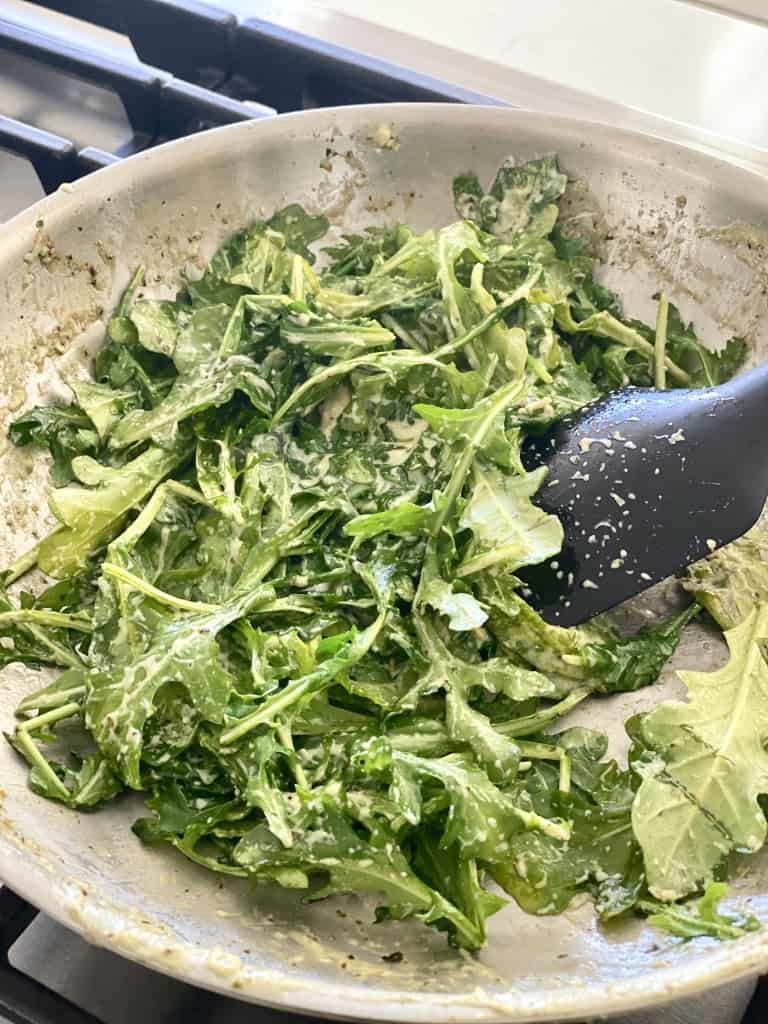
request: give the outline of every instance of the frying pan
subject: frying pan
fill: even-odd
[[[60,399],[103,337],[105,320],[136,265],[145,264],[150,294],[172,295],[182,268],[194,272],[230,233],[257,217],[294,200],[327,215],[335,232],[400,219],[422,230],[452,220],[451,178],[470,167],[487,181],[506,155],[528,158],[556,151],[571,180],[561,214],[567,229],[587,235],[605,265],[604,278],[624,296],[629,314],[652,317],[652,294],[662,286],[714,344],[735,333],[747,337],[756,361],[767,348],[768,189],[762,177],[656,138],[538,113],[447,105],[390,105],[321,110],[226,127],[159,147],[63,188],[5,226],[0,241],[0,433],[19,411],[42,400]],[[30,793],[24,767],[8,745],[0,743],[0,876],[16,891],[88,940],[191,983],[254,1002],[323,1015],[397,1021],[537,1021],[591,1017],[657,1005],[768,968],[768,929],[724,945],[701,939],[685,944],[638,922],[598,927],[588,901],[576,901],[561,917],[531,917],[512,906],[491,919],[489,947],[475,958],[450,949],[442,936],[412,922],[373,924],[373,904],[354,896],[306,906],[288,891],[221,881],[172,852],[142,847],[128,826],[141,812],[140,798],[123,798],[98,811],[79,814]],[[9,562],[46,529],[47,470],[40,455],[8,447],[0,453],[0,565]],[[571,718],[607,730],[615,756],[626,754],[623,720],[681,689],[670,668],[655,688],[593,702]],[[768,922],[768,856],[757,854],[737,866],[730,896]],[[673,665],[711,668],[723,661],[722,647],[702,626],[689,629]],[[2,674],[0,726],[9,730],[19,697],[41,683],[40,674],[14,665]],[[648,600],[668,601],[663,587]],[[400,963],[382,959],[397,950]]]

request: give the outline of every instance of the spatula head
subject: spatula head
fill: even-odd
[[[564,551],[554,560],[521,572],[528,599],[551,624],[574,625],[612,607],[673,574],[748,530],[760,515],[768,488],[768,394],[763,367],[728,384],[703,390],[622,389],[579,410],[538,437],[527,438],[522,457],[527,469],[544,464],[550,472],[536,500],[543,509],[559,516],[565,531]]]

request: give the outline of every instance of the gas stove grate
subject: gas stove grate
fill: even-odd
[[[92,146],[78,147],[73,141],[8,117],[0,116],[0,146],[31,161],[46,192],[52,192],[60,185],[152,145],[211,127],[311,107],[367,102],[410,101],[496,102],[489,98],[372,57],[352,51],[260,19],[237,20],[233,15],[195,0],[49,0],[38,5],[102,27],[122,32],[131,40],[140,61],[121,61],[102,51],[86,48],[0,17],[0,50],[115,93],[123,103],[133,134],[129,143],[114,154]]]
[[[339,105],[375,101],[436,101],[492,103],[492,99],[398,65],[318,39],[259,18],[237,19],[233,14],[196,0],[59,0],[48,0],[45,6],[127,34],[141,60],[166,68],[176,75],[216,89],[233,90],[233,94],[253,96],[282,112],[301,109],[306,103],[308,89],[322,92],[322,102],[313,105]]]
[[[8,956],[11,947],[37,916],[37,910],[3,886],[0,890],[0,1020],[6,1020],[14,1024],[101,1024],[98,1020],[32,979],[11,965]]]

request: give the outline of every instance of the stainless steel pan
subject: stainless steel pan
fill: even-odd
[[[451,176],[471,167],[487,179],[508,153],[523,158],[555,151],[572,179],[562,217],[572,228],[591,235],[632,314],[649,314],[653,293],[661,284],[714,342],[736,332],[747,336],[757,354],[767,347],[766,286],[768,187],[760,177],[658,139],[540,114],[489,108],[413,105],[322,110],[232,126],[163,146],[68,186],[5,226],[0,241],[0,430],[21,407],[57,395],[103,336],[105,318],[135,266],[146,264],[150,287],[160,295],[173,291],[181,266],[199,266],[227,235],[263,212],[295,200],[324,213],[342,230],[399,218],[423,229],[451,219]],[[78,814],[39,798],[27,790],[25,769],[8,746],[0,743],[0,877],[27,898],[92,941],[157,969],[240,998],[321,1014],[412,1021],[545,1020],[587,1017],[655,1005],[768,967],[768,930],[728,944],[681,943],[636,923],[604,929],[595,925],[590,906],[576,903],[559,918],[533,918],[511,907],[492,919],[489,948],[474,960],[447,948],[443,938],[414,923],[372,925],[371,905],[353,898],[305,907],[286,891],[221,883],[174,853],[143,848],[128,829],[141,804],[128,798],[97,812]],[[48,480],[39,456],[6,448],[0,454],[0,564],[19,553],[44,529]],[[660,687],[591,704],[581,715],[609,731],[616,754],[624,753],[623,719],[677,689],[670,671]],[[732,889],[768,921],[768,858],[757,855]],[[9,729],[15,704],[40,676],[14,667],[1,677],[0,727]],[[705,666],[721,658],[693,629],[676,658],[676,665]],[[381,958],[395,949],[405,956],[397,965]]]

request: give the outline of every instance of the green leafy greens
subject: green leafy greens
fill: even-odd
[[[112,319],[89,380],[73,381],[73,404],[25,411],[10,428],[13,444],[46,446],[52,457],[51,509],[58,527],[8,570],[0,597],[0,661],[61,670],[21,702],[10,741],[29,764],[34,792],[73,807],[93,807],[130,789],[146,792],[150,814],[133,827],[144,843],[166,843],[211,871],[281,884],[316,900],[337,892],[376,892],[380,918],[417,917],[468,950],[485,943],[487,918],[506,904],[494,883],[532,914],[560,913],[578,892],[589,892],[602,919],[637,910],[677,935],[734,937],[753,924],[721,915],[712,883],[696,909],[661,904],[701,889],[730,848],[756,849],[766,836],[758,797],[767,791],[768,675],[761,646],[768,633],[765,606],[751,607],[767,582],[751,548],[737,548],[738,574],[714,561],[693,570],[687,585],[727,632],[732,661],[714,677],[688,672],[689,704],[664,704],[634,726],[636,757],[628,770],[607,759],[606,737],[587,729],[546,730],[588,695],[630,691],[654,682],[698,604],[627,637],[601,622],[570,631],[550,626],[525,602],[515,571],[558,556],[563,527],[533,503],[545,471],[524,472],[519,451],[525,437],[622,383],[650,383],[661,366],[670,385],[716,383],[737,369],[744,349],[738,340],[712,355],[669,305],[664,336],[623,316],[618,298],[597,283],[584,244],[557,228],[558,202],[567,182],[554,157],[503,166],[487,193],[472,174],[455,179],[457,222],[418,234],[398,224],[341,237],[317,270],[312,248],[329,224],[294,204],[239,232],[222,246],[198,280],[188,279],[174,300],[147,297],[139,268]],[[35,595],[10,585],[34,565],[57,581]]]

